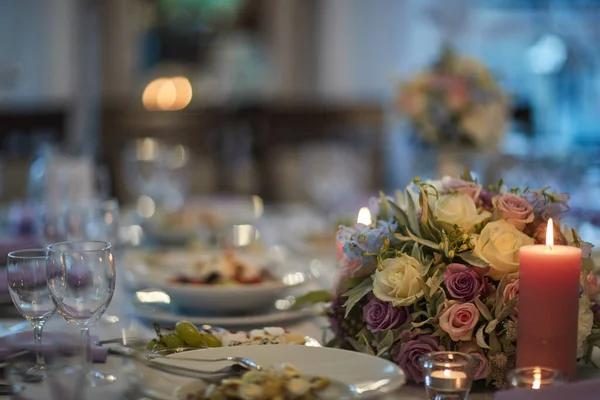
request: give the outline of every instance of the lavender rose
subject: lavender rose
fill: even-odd
[[[477,361],[477,365],[475,367],[474,376],[474,380],[486,379],[491,372],[491,367],[487,359],[484,354],[483,350],[475,343],[471,341],[472,342],[463,342],[458,346],[458,351],[472,355]]]
[[[486,210],[491,210],[493,207],[493,198],[497,196],[497,193],[485,190],[482,190],[479,197],[481,207]]]
[[[391,349],[391,359],[399,365],[406,374],[407,378],[417,383],[422,383],[424,380],[422,367],[419,360],[424,355],[433,352],[442,350],[439,345],[438,339],[427,335],[421,335],[413,339],[405,342],[401,342]]]
[[[454,263],[448,265],[444,274],[444,282],[449,294],[452,298],[466,302],[469,302],[482,293],[484,286],[482,278],[488,271],[488,268],[476,268],[480,271],[479,275],[474,269],[462,264]]]
[[[443,188],[449,191],[454,191],[468,195],[470,197],[477,203],[479,197],[483,187],[475,182],[471,182],[460,179],[457,179],[449,177],[444,177],[442,180],[442,184]]]
[[[526,225],[534,221],[534,207],[528,200],[511,193],[507,193],[494,197],[492,201],[494,208],[494,217],[497,219],[503,219],[521,231],[523,231]]]
[[[410,315],[406,307],[394,307],[391,303],[380,300],[373,295],[363,309],[363,317],[367,324],[367,328],[373,333],[378,333],[378,332],[396,328],[410,321]]]
[[[472,338],[473,331],[479,319],[480,314],[476,306],[471,303],[454,303],[447,308],[441,315],[439,320],[440,328],[449,334],[453,341],[470,341]]]

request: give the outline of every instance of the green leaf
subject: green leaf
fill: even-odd
[[[513,314],[514,309],[518,301],[518,296],[514,297],[514,298],[507,302],[505,306],[501,311],[496,317],[496,319],[500,322],[507,318],[508,317]]]
[[[422,259],[422,253],[418,244],[418,243],[415,242],[412,249],[411,256],[412,257],[417,260],[420,264],[423,264]]]
[[[412,322],[412,326],[416,328],[418,328],[428,324],[434,326],[435,326],[436,318],[432,317],[430,317],[424,321],[418,322]]]
[[[461,175],[460,178],[465,181],[469,182],[473,182],[475,181],[473,177],[469,168],[467,166]]]
[[[406,226],[409,224],[409,220],[407,215],[404,210],[394,202],[391,200],[387,199],[388,206],[394,211],[395,217],[398,222],[400,226]]]
[[[495,331],[496,328],[499,322],[496,318],[488,323],[485,329],[485,333],[490,334]]]
[[[407,229],[407,233],[410,238],[414,241],[422,245],[430,248],[434,250],[439,250],[439,246],[438,244],[433,242],[426,239],[421,238],[412,233],[410,229]]]
[[[346,311],[345,317],[348,317],[349,313],[358,302],[365,296],[372,291],[373,287],[373,281],[370,277],[364,280],[357,286],[342,294],[342,296],[348,298],[344,304]]]
[[[429,294],[430,292],[430,288],[421,277],[417,277],[417,280],[424,294],[425,299],[429,302],[432,301],[432,300]]]
[[[487,321],[491,321],[493,318],[488,308],[480,299],[476,297],[474,300],[474,302],[478,309],[482,315]]]
[[[470,252],[466,252],[458,253],[457,256],[467,263],[473,266],[478,267],[483,267],[481,268],[489,267],[489,264],[484,260],[476,256],[471,252],[469,251]]]
[[[484,349],[491,349],[491,348],[486,342],[484,336],[484,330],[485,326],[483,325],[477,330],[476,337],[476,341],[478,346]]]
[[[331,292],[324,290],[317,291],[313,291],[299,297],[295,301],[293,305],[294,308],[298,308],[310,304],[322,303],[331,301]]]
[[[408,190],[406,190],[407,206],[408,226],[413,230],[417,231],[417,212],[415,203],[413,198],[411,194]]]
[[[379,341],[377,345],[377,356],[381,356],[383,354],[393,345],[397,338],[395,332],[392,330],[388,330],[385,335],[384,338]]]
[[[389,220],[391,216],[390,207],[388,203],[388,199],[383,191],[380,191],[380,198],[379,202],[380,204],[379,217],[384,220]]]
[[[489,336],[490,344],[490,346],[493,352],[501,352],[502,350],[502,348],[497,336],[496,332],[491,332]]]
[[[508,283],[509,279],[506,275],[500,282],[496,290],[496,294],[497,293],[495,306],[494,315],[498,316],[502,310],[504,305],[503,295],[504,291],[505,288]]]
[[[372,339],[370,332],[366,331],[363,329],[359,334],[359,339],[361,339],[367,351],[370,355],[375,356],[375,352],[371,345]]]
[[[367,276],[362,276],[360,277],[350,278],[344,281],[344,283],[345,287],[352,288],[358,285],[366,279],[368,279],[371,277]]]

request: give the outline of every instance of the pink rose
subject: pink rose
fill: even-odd
[[[483,187],[475,182],[471,182],[460,179],[453,178],[449,177],[445,177],[441,179],[443,188],[449,191],[454,191],[460,193],[465,194],[475,201],[476,205],[478,203],[480,195]]]
[[[516,279],[505,286],[503,294],[503,299],[505,304],[507,303],[514,298],[518,296],[519,292],[519,281],[520,280]],[[514,308],[514,315],[518,315],[518,301]]]
[[[534,221],[534,207],[530,202],[523,198],[511,193],[507,193],[494,197],[492,201],[494,208],[494,215],[496,219],[502,219],[512,225],[522,232],[526,225]]]
[[[472,342],[463,342],[458,346],[458,351],[472,355],[477,361],[474,372],[474,380],[486,379],[491,372],[491,367],[487,359],[484,354],[484,352],[476,343]]]
[[[467,341],[471,340],[474,329],[479,319],[480,314],[476,306],[471,303],[455,303],[445,310],[440,317],[439,323],[442,330],[443,330],[449,334],[452,340],[457,341]]]
[[[585,278],[585,292],[588,296],[591,301],[596,301],[599,293],[600,293],[600,287],[597,276],[591,271]]]

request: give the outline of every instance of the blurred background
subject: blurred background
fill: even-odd
[[[92,198],[113,199],[137,212],[137,218],[150,220],[160,213],[179,213],[190,203],[221,204],[245,198],[254,214],[263,207],[306,206],[333,220],[343,211],[353,214],[381,189],[389,191],[405,186],[414,175],[432,177],[470,167],[481,178],[495,182],[501,176],[510,185],[551,186],[573,194],[573,217],[583,234],[594,235],[600,185],[600,52],[596,44],[600,38],[600,0],[587,0],[25,0],[0,0],[0,195],[7,208],[7,219],[25,220],[33,203],[58,207]],[[508,121],[497,146],[485,148],[444,143],[422,147],[410,132],[415,128],[399,115],[395,106],[399,85],[436,61],[446,45],[484,64],[510,100]],[[20,222],[17,231],[35,230]],[[175,225],[188,218],[179,214]]]

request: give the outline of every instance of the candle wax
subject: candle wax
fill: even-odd
[[[575,247],[559,246],[533,245],[520,247],[517,357],[516,362],[518,368],[536,366],[547,367],[561,371],[570,379],[574,379],[576,371],[578,318],[581,260],[581,250]]]

